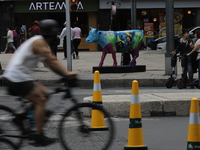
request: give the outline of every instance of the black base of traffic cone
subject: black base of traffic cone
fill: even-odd
[[[148,150],[148,147],[147,146],[135,147],[130,147],[126,146],[125,145],[124,150]]]

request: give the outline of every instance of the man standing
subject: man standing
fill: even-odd
[[[8,48],[12,47],[14,50],[15,52],[16,49],[14,45],[13,44],[14,40],[13,39],[13,32],[12,32],[10,27],[8,27],[7,30],[7,36],[2,37],[5,38],[7,38],[7,42],[6,47],[4,51],[5,52],[0,52],[3,54],[5,54]]]
[[[172,52],[172,55],[178,54],[180,52],[182,63],[182,79],[184,82],[184,87],[186,87],[187,83],[187,71],[189,75],[189,80],[191,85],[193,82],[193,77],[192,60],[192,56],[189,56],[185,58],[186,55],[191,52],[191,51],[194,46],[191,39],[189,39],[189,32],[187,31],[183,31],[183,38],[181,38],[178,44],[177,48],[175,52]]]
[[[38,20],[35,20],[33,24],[33,26],[28,29],[28,38],[30,38],[34,36],[35,35],[40,35],[40,31],[39,22]]]
[[[66,25],[66,21],[63,25],[65,26],[62,31],[59,37],[61,40],[63,37],[63,47],[64,55],[64,59],[67,59],[67,55],[66,46],[66,38],[67,32]],[[72,28],[71,29],[71,49],[73,49],[73,45],[72,40],[73,35]]]

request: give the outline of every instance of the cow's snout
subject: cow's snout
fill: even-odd
[[[87,43],[91,43],[91,40],[87,38],[86,37],[86,41]]]

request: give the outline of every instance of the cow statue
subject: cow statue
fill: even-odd
[[[117,66],[116,53],[116,52],[120,52],[122,53],[127,52],[132,55],[132,60],[130,61],[128,65],[131,66],[135,66],[136,64],[136,59],[139,55],[139,50],[141,45],[143,41],[143,37],[144,37],[143,31],[139,30],[135,30],[117,31],[101,31],[97,29],[89,27],[91,29],[87,38],[86,37],[86,42],[89,43],[95,43],[100,44],[103,49],[100,64],[99,62],[99,67],[102,67],[103,65],[104,60],[108,52],[112,54],[113,61],[113,65],[114,67]]]

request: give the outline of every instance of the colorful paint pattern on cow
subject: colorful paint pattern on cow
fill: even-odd
[[[139,55],[139,51],[141,44],[143,41],[143,32],[140,30],[136,30],[116,31],[103,31],[93,28],[91,28],[91,29],[88,36],[86,40],[87,43],[95,43],[100,44],[103,49],[101,60],[99,64],[99,66],[102,66],[106,55],[108,54],[106,53],[110,53],[112,54],[113,62],[113,66],[117,66],[116,56],[116,52],[120,52],[122,53],[127,52],[131,54],[132,58],[132,59],[129,64],[129,66],[135,66],[136,64],[136,59]]]

